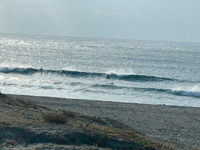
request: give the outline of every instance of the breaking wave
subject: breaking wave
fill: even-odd
[[[184,90],[186,91],[180,90],[164,89],[150,88],[146,88],[130,87],[126,87],[120,86],[109,84],[106,85],[102,84],[103,85],[99,84],[94,84],[96,85],[92,85],[92,87],[108,89],[116,90],[121,89],[123,89],[137,91],[143,92],[158,93],[164,93],[174,95],[180,96],[184,96],[191,97],[200,98],[200,92],[196,91],[190,91]]]
[[[59,70],[47,70],[31,68],[14,68],[2,67],[4,68],[0,68],[0,73],[4,73],[7,74],[9,73],[27,75],[32,75],[37,73],[42,74],[52,74],[64,76],[67,76],[75,78],[86,77],[84,78],[93,77],[102,77],[107,79],[120,80],[128,81],[133,82],[157,82],[168,81],[185,82],[189,82],[187,81],[186,81],[170,78],[160,77],[144,75],[133,75],[135,74],[129,75],[120,75],[112,73],[110,74],[104,73],[86,72],[75,71]],[[188,81],[190,82],[192,82],[192,81]]]
[[[150,88],[130,87],[124,86],[119,86],[115,84],[113,80],[120,80],[134,82],[162,82],[166,81],[177,82],[194,82],[192,81],[186,81],[170,78],[142,75],[133,75],[135,74],[129,75],[121,75],[110,73],[112,74],[105,73],[85,72],[76,71],[58,70],[49,70],[30,68],[14,68],[2,67],[4,68],[0,68],[0,73],[9,74],[33,75],[35,74],[44,75],[48,74],[51,75],[55,75],[67,77],[78,78],[102,78],[110,80],[111,79],[112,81],[107,84],[94,84],[89,86],[93,88],[94,92],[97,88],[105,89],[118,90],[126,90],[143,92],[154,93],[162,93],[179,96],[185,96],[197,98],[200,98],[200,94],[199,90],[181,89],[175,89],[177,90],[172,89],[168,89]],[[44,89],[57,89],[58,87],[44,85],[40,88]],[[74,86],[78,86],[84,84],[81,82],[73,82],[68,85]],[[58,82],[52,83],[56,85],[62,84],[62,81]],[[8,84],[5,86],[15,86],[17,85]]]
[[[176,90],[171,92],[174,93],[172,94],[179,96],[186,96],[191,97],[200,98],[200,92],[196,91],[188,91],[180,90]]]

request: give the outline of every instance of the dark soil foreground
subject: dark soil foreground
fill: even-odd
[[[177,142],[177,140],[170,140],[171,137],[170,132],[166,131],[166,126],[162,127],[162,123],[159,125],[160,122],[164,122],[166,118],[165,106],[156,113],[164,116],[163,120],[157,120],[157,122],[149,122],[148,118],[154,117],[149,109],[155,106],[150,105],[141,105],[134,104],[134,106],[129,104],[96,101],[76,100],[64,99],[41,97],[37,97],[0,94],[0,149],[62,149],[77,150],[81,149],[83,150],[88,149],[92,150],[115,149],[124,150],[128,149],[139,150],[157,150],[164,149],[162,150],[175,149],[198,149],[198,143],[194,144],[190,144],[193,142],[183,143]],[[177,130],[177,134],[181,134],[181,130],[185,130],[185,128],[177,129],[174,123],[174,129],[169,127],[167,130]],[[138,112],[145,111],[149,117],[146,119],[146,123],[144,123],[144,117],[146,116]],[[156,130],[160,130],[163,134],[158,133],[156,136]],[[133,124],[129,124],[134,121],[138,123]],[[137,119],[131,117],[133,114]],[[141,110],[141,106],[146,108]],[[164,134],[167,138],[162,138]],[[133,126],[137,124],[137,128]],[[173,108],[171,111],[174,112]]]

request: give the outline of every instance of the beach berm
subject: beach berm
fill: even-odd
[[[137,150],[158,149],[172,149],[175,147],[171,144],[163,143],[149,138],[127,126],[115,120],[108,118],[77,112],[79,111],[69,111],[47,107],[39,105],[36,101],[32,101],[27,97],[21,98],[24,96],[11,95],[13,96],[0,93],[0,105],[1,109],[0,118],[1,118],[0,125],[0,145],[2,149],[26,149],[24,148],[34,149],[41,148],[45,149],[51,148],[80,149],[133,149]]]

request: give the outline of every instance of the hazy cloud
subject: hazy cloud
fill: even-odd
[[[2,8],[3,10],[5,6],[4,5],[0,5],[0,11]]]
[[[154,40],[171,40],[194,41],[200,41],[200,36],[198,33],[200,32],[200,15],[199,11],[200,5],[200,1],[194,0],[189,1],[187,0],[176,0],[178,1],[170,0],[125,0],[97,0],[99,1],[91,0],[1,0],[0,5],[0,32],[31,34],[47,34],[54,35],[75,36],[121,38],[143,39]]]

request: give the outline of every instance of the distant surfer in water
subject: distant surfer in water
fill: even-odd
[[[43,70],[41,66],[40,70]]]

